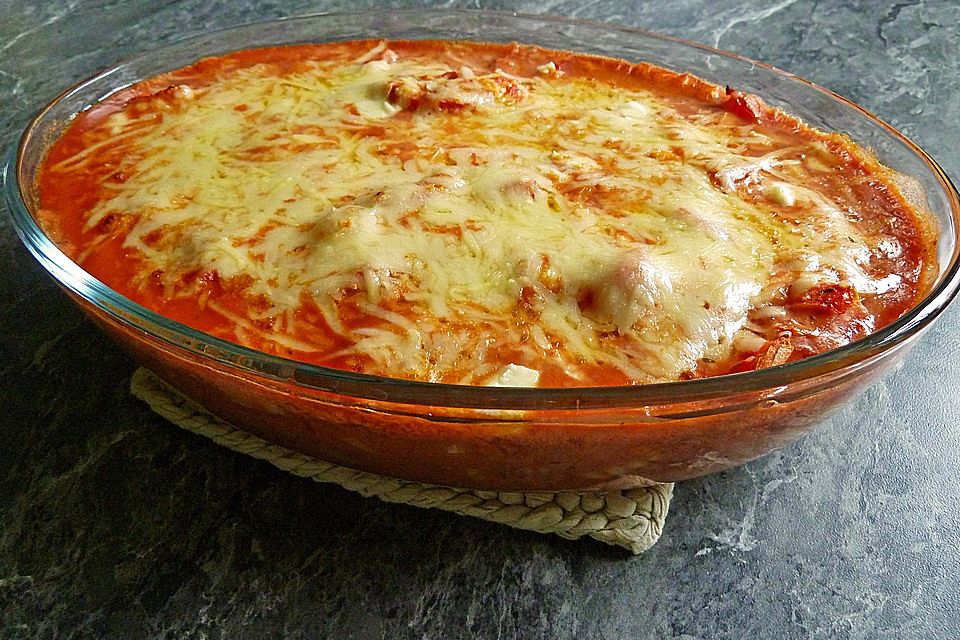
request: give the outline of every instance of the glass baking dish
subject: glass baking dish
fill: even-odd
[[[16,230],[29,250],[69,296],[108,333],[168,383],[224,419],[267,440],[337,464],[398,478],[463,487],[505,490],[605,490],[687,478],[739,465],[781,446],[811,429],[829,410],[846,401],[902,359],[907,350],[942,312],[960,287],[960,202],[957,191],[937,164],[899,132],[851,102],[791,74],[733,54],[673,38],[615,26],[550,17],[494,12],[446,10],[408,10],[314,15],[241,26],[187,39],[123,62],[65,91],[40,111],[25,130],[4,171],[5,194]],[[939,223],[939,276],[925,300],[896,322],[862,340],[818,356],[763,370],[711,378],[641,386],[562,389],[473,387],[415,382],[358,374],[295,362],[218,339],[156,314],[113,291],[74,264],[46,236],[36,221],[35,173],[48,147],[77,112],[130,84],[209,56],[260,46],[337,41],[361,38],[513,41],[657,64],[756,94],[820,129],[845,132],[896,172],[920,182],[925,202],[913,203],[929,210]]]

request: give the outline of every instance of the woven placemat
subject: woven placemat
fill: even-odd
[[[333,483],[367,497],[374,496],[388,502],[439,509],[532,531],[555,534],[568,539],[587,537],[626,548],[636,554],[648,549],[660,538],[673,490],[673,484],[661,484],[620,491],[583,493],[565,492],[504,492],[473,490],[406,481],[354,470],[316,459],[270,443],[221,421],[165,383],[147,369],[139,368],[131,379],[131,392],[149,405],[157,413],[182,428],[206,437],[227,448],[266,461],[283,470],[318,482]]]

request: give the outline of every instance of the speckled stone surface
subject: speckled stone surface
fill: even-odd
[[[0,638],[674,638],[956,638],[960,627],[960,408],[960,307],[955,306],[923,339],[902,367],[800,442],[743,468],[678,485],[664,538],[640,558],[594,543],[570,542],[441,513],[381,503],[293,477],[178,430],[154,415],[126,392],[134,363],[109,343],[78,313],[19,245],[5,216],[0,221]],[[542,0],[517,3],[476,3],[482,7],[552,13],[628,24],[730,49],[807,77],[860,103],[912,136],[955,178],[960,177],[960,5],[948,0],[912,2],[827,2],[788,0],[746,4],[734,0],[661,3]],[[66,86],[130,54],[191,33],[272,16],[373,6],[372,2],[227,2],[120,0],[0,2],[0,143],[7,150],[32,113]]]

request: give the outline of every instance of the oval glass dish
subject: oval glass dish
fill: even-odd
[[[108,333],[169,384],[229,422],[267,440],[339,465],[399,478],[468,488],[510,490],[601,490],[637,486],[652,481],[673,481],[718,471],[755,459],[805,433],[825,414],[893,366],[955,296],[960,285],[960,198],[938,165],[896,130],[847,100],[786,72],[728,53],[676,39],[624,28],[562,19],[491,12],[410,10],[309,16],[238,27],[191,38],[126,61],[66,91],[44,108],[28,126],[4,171],[5,190],[14,225],[24,244],[73,300]],[[656,64],[755,94],[822,130],[845,132],[894,170],[919,182],[926,201],[913,203],[930,211],[939,223],[939,274],[929,295],[903,317],[867,338],[809,359],[747,373],[645,386],[556,389],[475,387],[415,382],[358,374],[300,363],[220,340],[158,315],[111,290],[67,258],[43,232],[37,222],[36,172],[49,146],[77,112],[132,83],[215,54],[270,45],[324,42],[364,38],[512,41]]]

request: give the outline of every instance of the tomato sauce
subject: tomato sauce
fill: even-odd
[[[933,228],[925,216],[907,203],[885,169],[843,135],[820,133],[752,96],[649,65],[516,45],[400,41],[387,44],[398,57],[431,55],[452,66],[467,65],[480,72],[500,69],[517,76],[530,75],[548,56],[558,73],[667,95],[680,111],[694,112],[705,105],[722,109],[758,131],[795,136],[798,141],[821,142],[844,163],[816,175],[817,188],[844,209],[857,202],[857,224],[868,233],[888,235],[900,249],[871,256],[868,267],[877,274],[899,274],[900,284],[879,296],[860,296],[847,285],[819,286],[801,293],[786,292],[782,303],[791,313],[778,329],[781,336],[754,352],[717,362],[704,362],[686,377],[714,375],[780,364],[839,346],[892,322],[914,306],[927,291],[935,271]],[[174,297],[151,273],[151,267],[137,250],[124,245],[126,229],[122,220],[108,216],[92,228],[85,227],[89,211],[99,202],[112,196],[111,185],[124,183],[123,162],[131,146],[112,142],[107,125],[110,115],[122,112],[133,118],[162,118],[165,111],[180,108],[169,92],[181,84],[197,90],[222,79],[232,71],[256,65],[270,65],[278,75],[299,70],[308,59],[352,62],[379,46],[374,40],[319,45],[300,45],[241,51],[197,62],[189,67],[151,78],[119,91],[80,114],[51,148],[39,174],[40,222],[54,241],[87,271],[123,295],[153,311],[201,331],[257,349],[316,364],[357,371],[366,370],[370,362],[358,355],[337,355],[349,345],[331,330],[318,308],[306,297],[296,312],[297,328],[289,337],[320,346],[313,352],[248,335],[241,339],[231,315],[246,317],[259,303],[244,294],[244,283],[224,281],[216,273],[196,272],[186,277],[197,292],[192,298]],[[541,370],[540,386],[631,384],[623,373],[602,365],[584,363],[582,380],[574,381],[556,365]],[[414,145],[383,142],[379,151],[408,161],[423,151]],[[63,172],[54,168],[93,147],[95,156],[79,171]],[[588,205],[598,196],[640,200],[644,194],[608,194],[587,189],[571,194]],[[506,363],[514,356],[512,346],[503,345],[491,351]],[[384,131],[371,127],[357,130],[356,136],[383,137]],[[351,323],[349,291],[341,307],[343,322]],[[266,331],[277,330],[278,321],[267,319],[259,328]],[[673,159],[682,159],[683,149],[671,151]],[[522,326],[525,321],[520,309],[514,322]],[[745,200],[762,197],[746,189]],[[457,235],[456,228],[434,230]],[[412,312],[400,305],[395,310],[400,314]]]

